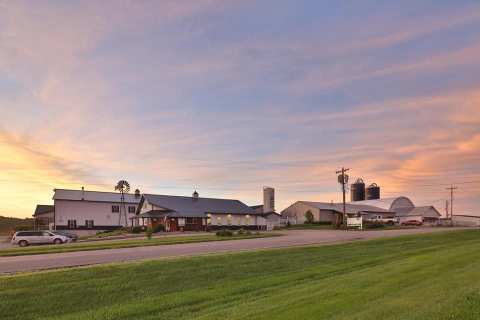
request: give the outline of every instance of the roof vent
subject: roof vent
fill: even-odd
[[[193,200],[198,200],[199,196],[199,193],[195,190],[192,195]]]

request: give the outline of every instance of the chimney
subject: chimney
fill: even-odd
[[[264,187],[263,190],[263,213],[267,213],[274,212],[275,210],[275,189],[271,187]]]
[[[82,196],[81,200],[84,200],[85,190],[84,191],[84,186],[81,187],[82,192]]]
[[[141,194],[140,190],[138,189],[136,189],[135,192],[135,198],[140,198]]]
[[[198,200],[199,196],[199,193],[195,190],[192,195],[192,199],[195,201]]]

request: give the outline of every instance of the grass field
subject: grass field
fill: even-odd
[[[241,253],[81,268],[58,271],[0,277],[0,315],[5,319],[244,319],[356,319],[409,320],[480,319],[480,230],[468,230],[367,241],[337,245]]]
[[[107,249],[124,248],[147,246],[170,245],[175,244],[203,242],[233,240],[279,236],[279,234],[259,233],[261,234],[241,235],[237,235],[229,237],[220,237],[213,234],[209,235],[168,237],[161,237],[153,238],[149,240],[145,238],[141,239],[123,240],[111,240],[88,242],[71,243],[59,245],[48,245],[23,247],[16,247],[9,249],[0,250],[0,257],[27,255],[55,253],[81,251],[86,251]]]

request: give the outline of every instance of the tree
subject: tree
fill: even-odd
[[[121,227],[123,222],[124,222],[123,226],[128,226],[127,214],[126,210],[125,201],[125,197],[124,195],[130,191],[130,187],[129,183],[125,180],[120,180],[115,187],[115,191],[119,191],[121,195],[121,205],[119,215],[119,224]],[[124,221],[122,221],[122,216],[124,219]],[[123,210],[123,215],[122,212],[122,208]]]
[[[309,209],[305,214],[306,222],[307,224],[311,224],[314,223],[314,218],[313,214]]]

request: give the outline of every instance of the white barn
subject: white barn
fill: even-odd
[[[79,190],[55,189],[53,198],[54,204],[54,228],[58,230],[66,229],[75,230],[109,230],[121,227],[126,227],[135,216],[140,200],[140,194],[125,194],[124,198],[125,210],[122,205],[120,193]],[[127,220],[124,219],[126,210]]]

